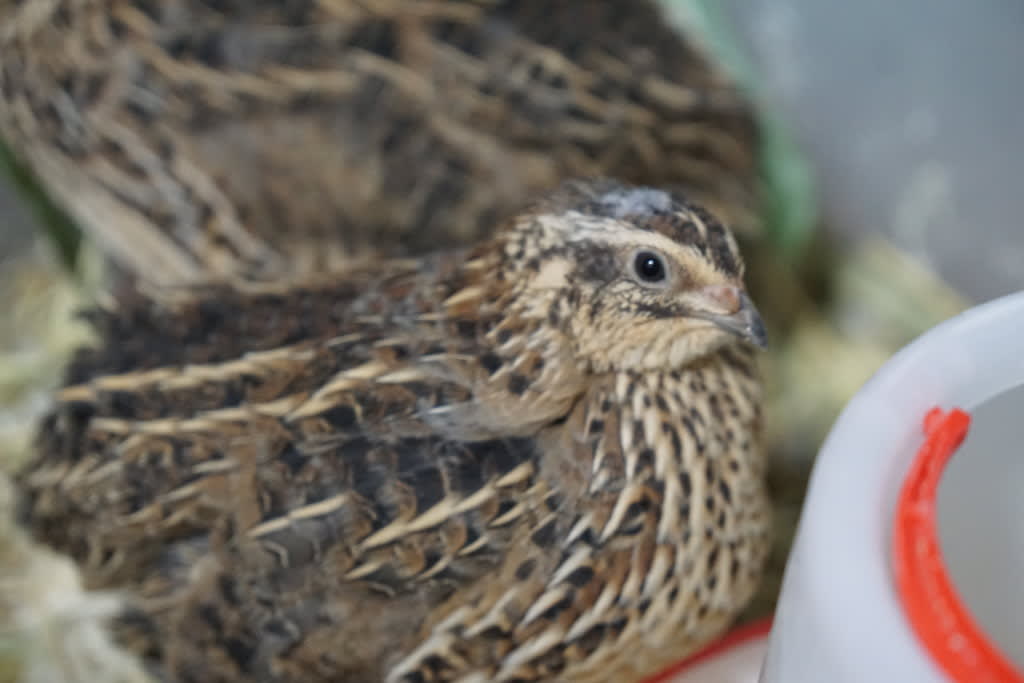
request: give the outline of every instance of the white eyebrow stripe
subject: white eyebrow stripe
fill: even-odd
[[[636,248],[648,247],[660,251],[685,267],[692,278],[698,281],[711,281],[720,280],[723,274],[718,270],[710,259],[695,246],[681,244],[665,235],[654,231],[638,229],[623,230],[623,222],[616,219],[591,216],[574,211],[559,215],[543,215],[538,217],[539,221],[548,225],[553,229],[565,231],[565,223],[572,222],[573,230],[566,235],[566,240],[571,243],[594,241],[613,246]]]

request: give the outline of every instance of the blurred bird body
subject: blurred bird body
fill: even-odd
[[[663,21],[655,4],[645,0],[561,0],[556,2],[375,0],[252,2],[105,0],[0,0],[0,137],[34,170],[44,187],[125,273],[161,287],[227,277],[267,281],[291,275],[342,269],[376,255],[399,256],[473,243],[536,195],[571,177],[601,176],[680,190],[747,235],[757,232],[756,133],[749,105],[725,75]]]
[[[123,588],[131,597],[132,611],[116,624],[118,637],[170,681],[631,681],[685,655],[725,630],[753,593],[767,552],[769,512],[763,481],[760,393],[751,344],[764,345],[764,331],[742,285],[743,266],[733,237],[704,210],[663,193],[600,182],[567,185],[476,247],[407,261],[389,261],[299,285],[222,284],[156,302],[142,298],[93,317],[104,343],[77,356],[56,407],[44,425],[37,457],[20,476],[29,524],[36,535],[76,558],[90,587]]]

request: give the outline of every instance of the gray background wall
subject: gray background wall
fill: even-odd
[[[823,211],[830,225],[849,236],[877,230],[924,259],[952,284],[973,298],[985,299],[1024,288],[1024,4],[1018,0],[857,0],[722,0],[750,57],[763,77],[765,93],[779,109],[815,165]]]

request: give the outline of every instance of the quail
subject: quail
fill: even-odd
[[[768,550],[769,510],[763,479],[761,392],[754,355],[767,342],[761,320],[743,285],[743,262],[733,235],[709,213],[676,193],[603,181],[568,182],[518,213],[476,246],[366,264],[343,275],[311,276],[301,284],[236,282],[181,289],[160,302],[142,296],[90,314],[101,344],[79,352],[41,430],[36,455],[17,477],[24,496],[22,516],[36,537],[75,558],[89,587],[118,589],[130,598],[114,632],[167,682],[630,681],[650,673],[717,637],[752,596]]]
[[[651,0],[348,0],[217,2],[206,0],[0,0],[0,136],[123,273],[162,288],[230,276],[263,283],[291,275],[343,269],[375,256],[401,257],[475,242],[537,194],[570,177],[599,176],[681,190],[740,231],[757,232],[757,135],[750,105],[736,86],[694,41],[676,33]]]

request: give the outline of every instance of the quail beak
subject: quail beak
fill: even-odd
[[[709,321],[724,330],[734,334],[761,349],[766,349],[768,344],[766,329],[760,314],[747,294],[738,288],[730,286],[728,287],[709,287],[703,290],[709,301],[725,305],[727,312],[703,311],[695,313],[694,316]]]

